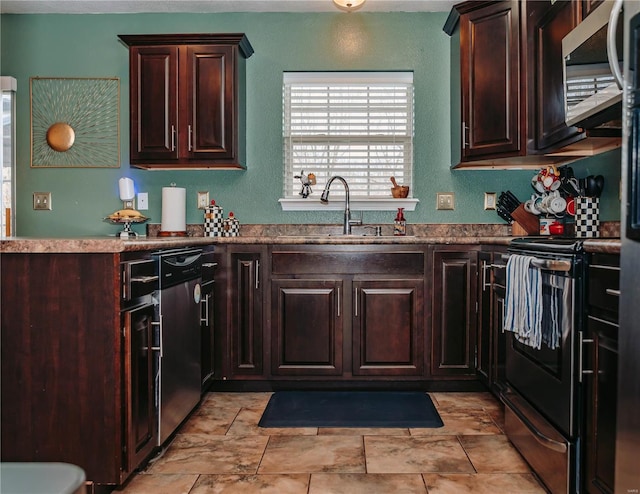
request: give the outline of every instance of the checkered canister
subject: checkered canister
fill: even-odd
[[[576,205],[575,220],[575,233],[576,237],[599,237],[599,198],[595,197],[590,197],[578,196],[575,200]]]
[[[222,207],[215,205],[211,205],[206,208],[204,214],[204,237],[210,237],[223,236],[224,230],[224,212]]]
[[[240,230],[240,226],[239,222],[231,211],[228,218],[224,220],[223,231],[223,236],[228,237],[232,237],[239,236]]]

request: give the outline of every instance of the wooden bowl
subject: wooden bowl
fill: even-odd
[[[391,190],[392,196],[395,198],[405,198],[408,196],[409,190],[409,186],[398,186],[396,187],[392,187]]]

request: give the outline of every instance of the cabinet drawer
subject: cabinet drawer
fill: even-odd
[[[420,276],[424,275],[424,252],[398,252],[390,253],[384,252],[312,251],[301,250],[297,251],[290,251],[272,252],[272,273],[277,275],[282,274],[363,274],[382,274]]]
[[[594,255],[589,266],[588,275],[588,302],[591,307],[604,310],[610,312],[616,321],[618,316],[619,290],[620,285],[619,282],[620,275],[619,260],[619,256],[596,256]]]

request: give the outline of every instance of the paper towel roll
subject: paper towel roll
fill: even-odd
[[[164,187],[162,190],[162,209],[161,230],[165,232],[181,232],[186,231],[186,189],[174,187]]]

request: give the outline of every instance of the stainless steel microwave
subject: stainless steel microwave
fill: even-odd
[[[593,11],[575,28],[562,39],[565,112],[566,125],[592,129],[599,127],[621,127],[622,111],[622,98],[623,34],[621,8],[623,3],[618,0],[606,0]]]

